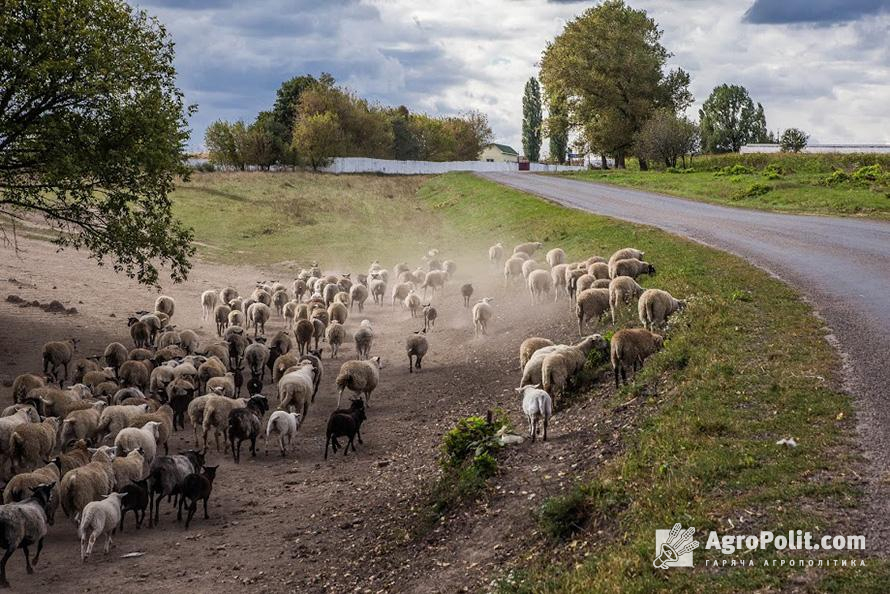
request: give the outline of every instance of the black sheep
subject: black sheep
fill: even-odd
[[[361,424],[366,418],[363,399],[359,398],[351,400],[351,405],[349,409],[337,409],[331,415],[327,425],[325,455],[325,459],[327,459],[329,444],[335,454],[340,446],[337,438],[341,436],[347,437],[348,441],[345,447],[344,456],[348,454],[350,445],[355,452],[354,439],[357,435],[359,443],[363,443],[360,433]]]
[[[240,448],[243,441],[249,439],[251,443],[251,456],[256,457],[256,441],[262,429],[262,419],[268,408],[268,400],[263,396],[252,396],[248,401],[245,407],[233,410],[229,413],[227,433],[231,446],[234,462],[240,464]]]
[[[194,450],[187,450],[181,454],[170,456],[160,456],[154,460],[149,478],[149,507],[150,511],[149,526],[157,526],[159,519],[159,510],[161,499],[175,495],[179,495],[183,481],[185,477],[200,470],[204,463],[204,456],[202,452]]]
[[[201,474],[194,473],[185,477],[182,484],[179,503],[178,516],[181,517],[182,508],[186,505],[186,500],[188,500],[187,515],[185,527],[187,529],[196,510],[198,500],[203,500],[204,512],[204,519],[209,519],[208,508],[208,503],[212,490],[213,482],[219,465],[211,467],[205,466]]]
[[[43,545],[43,541],[47,531],[47,515],[50,505],[51,492],[56,483],[50,483],[37,486],[32,489],[33,495],[21,502],[0,505],[0,548],[4,553],[0,566],[0,587],[9,588],[9,583],[6,577],[6,564],[15,551],[21,548],[25,557],[27,573],[33,573],[32,560],[30,556],[29,547],[36,544],[37,549],[33,559],[33,564],[37,565]]]
[[[253,375],[247,384],[247,388],[249,396],[260,395],[262,391],[263,387],[262,380]]]
[[[235,397],[240,399],[241,390],[244,383],[244,379],[242,371],[239,367],[233,370],[233,378],[235,389]]]
[[[135,516],[137,529],[141,528],[145,516],[145,512],[149,504],[149,497],[148,478],[128,484],[118,491],[124,495],[121,502],[121,517],[119,529],[122,533],[124,530],[124,521],[127,511],[133,511]]]

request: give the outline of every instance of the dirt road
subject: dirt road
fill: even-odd
[[[483,177],[542,197],[573,208],[653,226],[741,256],[792,284],[811,302],[831,328],[847,364],[847,386],[857,401],[859,432],[872,467],[870,497],[873,508],[869,547],[890,548],[890,467],[890,409],[886,402],[890,392],[890,229],[890,223],[859,219],[788,215],[724,207],[657,194],[552,176],[503,173],[490,173]]]

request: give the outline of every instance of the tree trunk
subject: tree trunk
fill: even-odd
[[[609,169],[606,155],[605,154],[601,154],[600,156],[601,160],[601,166],[603,170],[607,170]]]
[[[625,169],[625,159],[624,154],[619,152],[615,154],[614,160],[616,169]]]
[[[647,160],[643,158],[638,158],[639,165],[640,171],[648,171],[648,168],[649,169]]]

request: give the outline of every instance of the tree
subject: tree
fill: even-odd
[[[391,120],[393,139],[393,158],[400,160],[416,160],[421,159],[421,153],[422,147],[419,139],[411,128],[411,115],[406,106],[399,106],[397,109],[393,110],[390,116]]]
[[[176,175],[185,174],[185,144],[188,138],[187,119],[193,108],[185,108],[181,91],[176,87],[173,43],[161,22],[116,0],[8,0],[0,11],[0,211],[3,221],[0,231],[7,238],[7,228],[17,221],[39,217],[55,232],[54,242],[61,247],[85,248],[100,265],[109,259],[115,271],[122,272],[144,284],[157,285],[160,266],[168,266],[173,281],[184,281],[190,268],[192,233],[173,218],[169,195]]]
[[[686,117],[676,115],[671,109],[661,109],[656,111],[637,134],[634,153],[642,158],[662,162],[667,167],[676,167],[678,159],[682,158],[685,166],[685,155],[694,153],[697,149],[699,144],[699,133],[696,125]]]
[[[802,151],[807,145],[809,137],[806,133],[799,129],[795,128],[789,128],[782,133],[780,140],[780,147],[782,152],[792,152],[796,153]]]
[[[337,114],[329,111],[301,116],[294,127],[293,145],[303,163],[309,164],[315,170],[330,163],[333,157],[337,156],[342,152],[343,140],[339,118]]]
[[[539,82],[533,77],[526,83],[523,100],[522,142],[525,155],[531,162],[537,162],[540,158],[542,118],[542,108]]]
[[[239,140],[236,136],[235,125],[222,120],[217,120],[208,126],[205,132],[204,143],[208,150],[210,161],[217,165],[229,166],[244,170],[245,162],[239,150]]]
[[[568,147],[568,138],[569,126],[567,110],[564,97],[558,94],[551,97],[549,101],[549,111],[547,123],[547,128],[549,143],[549,153],[551,161],[561,164],[566,162]]]
[[[689,75],[681,70],[664,73],[664,67],[670,55],[660,42],[661,32],[654,21],[643,11],[631,9],[621,0],[606,0],[568,23],[561,34],[545,48],[541,65],[541,80],[550,97],[558,94],[565,97],[569,121],[580,124],[599,149],[614,155],[617,167],[623,167],[626,156],[632,148],[635,134],[656,108],[665,107],[677,111],[687,107],[692,99],[688,89]]]
[[[739,152],[741,146],[750,143],[767,142],[770,138],[766,125],[765,115],[761,104],[754,104],[746,88],[742,86],[724,84],[715,88],[703,105],[699,113],[703,148],[705,153]]]

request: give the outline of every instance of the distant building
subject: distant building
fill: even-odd
[[[520,158],[520,154],[511,147],[507,145],[493,143],[485,146],[479,156],[478,160],[490,162],[518,162]]]
[[[804,148],[801,152],[806,153],[877,153],[890,154],[890,145],[882,144],[810,144]],[[781,152],[780,144],[749,144],[741,147],[740,151],[742,154],[759,153],[776,153]]]

